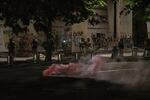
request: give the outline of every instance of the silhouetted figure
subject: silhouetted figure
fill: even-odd
[[[117,46],[114,46],[112,50],[112,54],[111,58],[116,58],[118,55],[118,51]]]
[[[86,44],[87,48],[90,48],[91,47],[90,38],[87,38]]]
[[[85,47],[86,43],[84,38],[81,38],[80,43],[80,48],[81,52],[85,53]]]
[[[87,38],[86,43],[86,53],[87,53],[91,51],[91,45],[90,38]]]
[[[37,45],[38,45],[36,40],[34,39],[33,38],[32,45],[33,58],[34,63],[36,63],[38,55],[37,50]]]
[[[144,43],[144,51],[143,56],[150,56],[150,39],[146,39]]]
[[[124,48],[124,44],[123,39],[120,39],[119,44],[118,42],[119,54],[121,56],[123,56]]]
[[[15,43],[14,43],[12,38],[9,39],[8,48],[8,62],[11,66],[14,62],[15,52]]]

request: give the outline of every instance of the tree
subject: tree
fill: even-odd
[[[125,13],[125,15],[131,12],[132,10],[133,14],[133,34],[134,44],[135,46],[139,46],[143,45],[143,42],[146,41],[144,40],[148,38],[147,31],[147,26],[146,22],[149,21],[150,21],[150,0],[123,0],[126,2],[126,6],[125,7],[120,13],[121,14]],[[114,4],[114,16],[115,14],[114,19],[114,33],[116,33],[116,5],[119,0],[111,0]],[[114,39],[116,36],[116,34],[114,34]]]
[[[87,19],[88,17],[89,16],[93,14],[93,9],[98,6],[104,6],[105,4],[105,0],[1,0],[0,5],[0,13],[1,13],[0,17],[4,19],[5,21],[5,26],[13,27],[12,28],[14,33],[16,33],[19,31],[27,31],[26,28],[29,24],[30,19],[35,21],[35,28],[38,32],[40,30],[44,31],[45,34],[47,38],[44,45],[45,45],[46,53],[46,61],[50,61],[51,63],[51,59],[53,44],[51,40],[52,36],[51,34],[52,22],[57,19],[61,19],[62,20],[68,24],[78,23],[83,21]],[[21,27],[18,23],[19,20],[23,23],[24,27]]]
[[[127,3],[126,7],[127,9],[128,7],[128,11],[126,8],[126,14],[127,13],[131,12],[129,10],[132,10],[133,14],[133,34],[134,44],[135,46],[139,46],[141,47],[146,39],[148,38],[147,29],[147,23],[145,22],[150,21],[150,0],[125,0]]]

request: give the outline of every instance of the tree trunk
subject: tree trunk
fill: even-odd
[[[45,44],[44,42],[46,52],[46,56],[45,61],[51,63],[52,63],[52,53],[54,48],[53,44],[54,46],[53,39],[51,32],[52,28],[52,24],[51,21],[48,25],[47,29],[45,29],[46,31],[45,30],[46,39]]]

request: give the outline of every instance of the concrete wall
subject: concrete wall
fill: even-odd
[[[89,28],[87,29],[89,34],[94,33],[103,33],[107,35],[108,31],[108,19],[107,21],[108,16],[107,9],[103,9],[105,10],[97,10],[95,11],[98,15],[106,17],[107,22],[101,22],[98,24],[93,26],[93,25],[86,23],[89,25],[87,27]]]
[[[108,0],[107,4],[108,2],[108,8],[107,6],[108,12],[107,11],[108,14],[108,34],[112,36],[113,36],[114,32],[114,6],[111,1],[112,0]]]
[[[126,16],[124,12],[122,15],[119,15],[120,22],[118,27],[120,30],[119,29],[120,37],[131,37],[132,35],[132,11],[128,14]],[[119,9],[120,9],[118,13],[120,13],[123,9],[125,6],[125,2],[122,1],[124,0],[120,0],[120,5]]]
[[[3,23],[5,22],[1,21],[0,22],[0,52],[7,52],[8,51],[6,46],[5,41],[4,28]]]
[[[147,26],[148,32],[148,38],[150,38],[150,22],[147,22]]]
[[[122,1],[124,0],[119,0],[117,3],[117,12],[116,16],[117,18],[116,22],[117,26],[117,31],[116,29],[117,33],[117,38],[121,38],[121,37],[125,36],[129,37],[132,36],[132,11],[130,14],[126,15],[124,14],[120,15],[120,13],[123,9],[125,6],[125,2]],[[114,32],[114,6],[112,2],[110,1],[112,0],[109,0],[108,3],[108,23],[109,21],[108,29],[108,33],[113,34]]]

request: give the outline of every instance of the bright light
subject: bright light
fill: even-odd
[[[66,43],[66,40],[63,40],[63,43]]]

